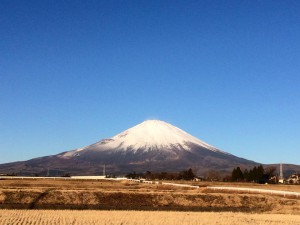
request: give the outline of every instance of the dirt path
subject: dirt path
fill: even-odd
[[[221,186],[217,187],[213,186],[207,187],[208,190],[219,191],[232,191],[242,193],[258,193],[269,194],[273,195],[273,194],[282,196],[287,197],[291,197],[300,198],[300,192],[283,191],[277,190],[266,189],[250,188],[232,187]]]

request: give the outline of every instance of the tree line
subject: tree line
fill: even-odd
[[[276,168],[274,167],[270,167],[266,169],[264,169],[262,165],[256,167],[256,166],[249,170],[247,169],[246,168],[243,172],[240,167],[238,167],[234,168],[231,174],[231,181],[242,182],[249,182],[264,183],[270,180],[275,174]]]
[[[255,166],[251,169],[245,169],[243,170],[239,167],[234,168],[231,175],[227,176],[222,179],[217,171],[212,174],[210,173],[202,180],[221,181],[248,182],[252,182],[261,183],[270,182],[270,179],[275,176],[276,167],[269,167],[265,169],[262,165],[258,165],[260,166]],[[139,173],[133,172],[126,175],[127,178],[134,179],[160,180],[192,180],[197,177],[191,168],[180,172],[154,172],[148,171],[144,173]]]
[[[139,173],[133,172],[126,175],[127,178],[134,179],[143,179],[156,180],[154,179],[163,180],[192,180],[196,177],[194,173],[191,168],[190,169],[182,171],[178,173],[166,172],[154,172],[148,171],[145,173]]]

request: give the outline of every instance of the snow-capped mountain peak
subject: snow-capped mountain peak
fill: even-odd
[[[185,150],[189,149],[188,143],[200,145],[211,150],[216,150],[215,148],[205,143],[182,130],[170,124],[163,121],[157,120],[147,120],[115,136],[111,138],[113,141],[107,144],[113,147],[121,146],[126,149],[126,148],[130,147],[136,150],[138,149],[145,148],[157,147],[158,148],[167,149],[175,145],[181,145]]]
[[[191,151],[191,145],[198,146],[216,152],[223,152],[216,148],[202,141],[182,130],[177,127],[163,121],[157,120],[147,120],[139,124],[112,137],[113,138],[104,139],[94,144],[69,152],[65,153],[64,156],[69,157],[79,153],[84,150],[101,151],[128,151],[135,152],[139,150],[148,151],[154,150],[171,151],[175,148],[187,151]]]
[[[223,171],[231,172],[234,167],[241,166],[245,167],[257,165],[256,162],[241,158],[219,150],[182,130],[168,123],[157,120],[147,120],[110,138],[105,139],[85,147],[62,153],[33,159],[23,162],[12,163],[3,165],[2,169],[12,168],[9,171],[14,171],[23,167],[22,171],[37,172],[44,173],[44,168],[59,168],[69,173],[77,175],[99,175],[103,169],[104,165],[109,174],[116,174],[123,175],[134,171],[139,173],[143,173],[147,171],[154,172],[177,172],[191,168],[195,169],[203,175],[209,171],[219,169]]]

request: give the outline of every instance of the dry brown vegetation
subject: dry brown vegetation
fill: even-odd
[[[109,225],[130,225],[143,224],[148,225],[152,224],[159,225],[165,225],[169,224],[176,225],[233,225],[248,225],[252,224],[269,225],[275,225],[279,224],[284,225],[289,225],[300,224],[300,216],[294,215],[266,214],[254,214],[240,213],[224,212],[220,213],[202,212],[174,212],[132,211],[96,211],[90,210],[86,211],[70,210],[0,210],[0,224],[4,224],[25,225],[29,224],[36,225],[50,225],[55,224],[60,225],[66,225],[70,224],[75,225],[92,225],[96,224]]]
[[[232,186],[262,188],[292,191],[299,191],[299,186],[273,185],[264,185],[236,183],[186,182],[189,184],[200,185],[202,188],[196,189],[186,188],[162,185],[144,184],[126,181],[109,181],[105,180],[99,181],[53,180],[0,180],[0,209],[72,209],[131,210],[157,210],[204,211],[212,211],[216,212],[227,211],[277,213],[283,213],[300,214],[300,199],[294,199],[277,196],[262,194],[238,193],[210,192],[206,190],[205,186]]]

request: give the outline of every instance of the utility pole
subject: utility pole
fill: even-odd
[[[104,163],[103,170],[103,176],[106,176],[106,165]]]
[[[283,165],[284,164],[280,163],[280,172],[279,181],[278,182],[283,184],[284,182],[283,169]]]

